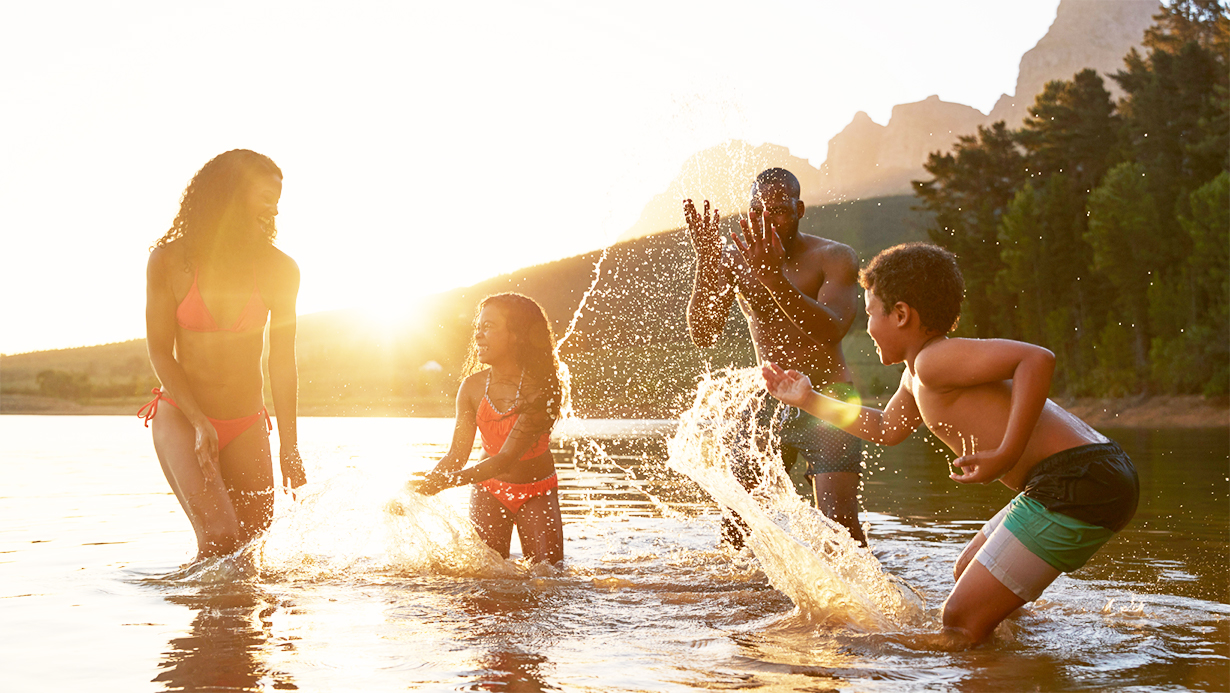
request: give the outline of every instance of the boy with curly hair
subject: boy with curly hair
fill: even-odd
[[[1043,347],[1011,340],[948,338],[958,317],[965,286],[954,255],[934,244],[910,243],[883,250],[859,275],[865,293],[868,328],[883,364],[906,363],[899,388],[883,410],[851,404],[816,393],[805,375],[767,362],[762,369],[769,391],[782,402],[799,407],[863,439],[885,445],[901,443],[922,423],[956,453],[954,480],[961,483],[1001,482],[1019,494],[978,532],[961,553],[954,569],[955,586],[943,606],[943,629],[935,644],[945,649],[964,649],[985,640],[1002,620],[1040,594],[1060,573],[1076,570],[1131,519],[1138,505],[1139,483],[1135,467],[1118,445],[1048,399],[1055,357]]]

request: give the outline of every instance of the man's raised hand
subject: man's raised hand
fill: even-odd
[[[688,228],[690,238],[698,255],[710,260],[717,260],[720,256],[721,245],[718,210],[714,209],[710,212],[710,204],[708,200],[703,201],[703,215],[697,211],[692,199],[686,199],[684,203],[684,213]]]
[[[780,273],[785,257],[784,247],[775,229],[765,221],[763,215],[754,213],[748,218],[740,218],[739,223],[742,233],[742,237],[737,233],[731,235],[739,253],[750,270],[762,283],[768,283],[774,275]]]

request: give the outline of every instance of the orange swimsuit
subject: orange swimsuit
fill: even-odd
[[[254,282],[253,292],[231,328],[220,328],[205,304],[198,287],[199,268],[194,274],[194,280],[188,292],[177,307],[176,318],[178,325],[185,330],[195,332],[244,332],[255,329],[263,331],[269,311]],[[244,417],[226,420],[207,417],[217,433],[219,450],[224,448],[239,435],[264,418],[269,432],[273,428],[266,408],[262,407],[260,411]],[[156,414],[159,401],[165,401],[178,409],[178,405],[157,387],[151,391],[156,396],[138,411],[138,416],[143,418],[147,427]]]
[[[496,454],[500,451],[519,418],[516,405],[504,414],[498,411],[485,391],[476,413],[476,420],[483,449],[488,456]],[[501,481],[493,478],[475,484],[493,496],[512,513],[516,513],[523,504],[531,498],[547,494],[559,486],[557,476],[553,473],[549,477],[535,482],[518,484]],[[549,451],[550,431],[546,431],[538,440],[519,460],[533,459]],[[487,387],[490,383],[490,373],[488,373]],[[515,399],[520,395],[520,384]]]

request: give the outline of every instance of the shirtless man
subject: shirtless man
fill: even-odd
[[[722,332],[736,293],[749,328],[759,362],[778,362],[807,375],[814,384],[837,396],[850,389],[851,374],[841,350],[841,342],[850,328],[858,306],[858,260],[853,250],[844,244],[800,233],[798,227],[805,210],[797,178],[786,169],[772,168],[759,173],[752,187],[748,218],[739,221],[745,235],[774,236],[773,252],[758,255],[755,273],[741,250],[722,243],[717,209],[711,214],[706,200],[703,216],[689,199],[684,202],[684,213],[697,257],[695,278],[687,315],[691,340],[701,348],[711,347]],[[787,466],[796,451],[806,460],[817,507],[827,516],[845,526],[855,540],[866,543],[858,516],[858,496],[862,456],[862,441],[793,407],[773,421],[777,404],[767,399],[763,408],[748,415],[757,416],[763,429],[777,425]],[[742,545],[742,522],[723,520],[723,540],[738,548]],[[735,470],[743,484],[750,489],[758,482],[751,470]],[[736,242],[746,251],[746,244],[736,237]]]

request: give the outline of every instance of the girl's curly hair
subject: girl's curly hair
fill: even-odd
[[[481,301],[476,310],[475,324],[484,307],[495,306],[503,311],[508,329],[515,337],[513,348],[517,363],[523,368],[527,380],[542,384],[541,393],[525,402],[529,408],[545,414],[552,424],[560,418],[567,409],[569,392],[563,377],[552,330],[542,307],[533,299],[517,293],[502,293],[488,296]],[[472,331],[467,359],[463,372],[463,378],[482,370],[483,366],[478,360],[476,343]],[[522,413],[527,413],[525,408],[521,408]]]
[[[223,153],[210,160],[194,175],[182,194],[179,210],[169,230],[155,243],[154,249],[180,239],[187,243],[187,258],[197,258],[204,249],[201,242],[213,236],[226,213],[240,195],[247,190],[254,180],[271,175],[282,177],[281,169],[268,157],[247,149],[235,149]],[[276,235],[276,227],[271,219],[262,229],[267,240],[271,245]]]

